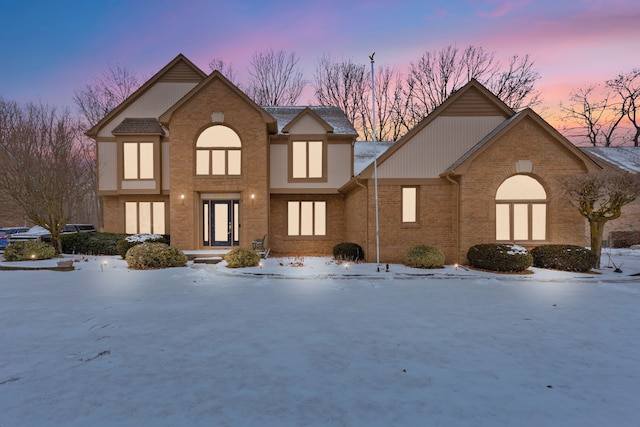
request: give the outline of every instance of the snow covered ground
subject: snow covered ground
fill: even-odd
[[[396,264],[378,273],[372,264],[339,265],[325,258],[267,259],[261,268],[230,270],[219,264],[151,271],[128,271],[125,262],[114,257],[77,257],[73,272],[31,271],[0,271],[0,426],[601,426],[637,426],[640,422],[640,275],[640,250],[616,250],[603,254],[603,268],[594,275],[533,269],[529,275],[502,275],[450,267],[439,270],[414,270]],[[37,261],[35,265],[55,265],[55,261]],[[614,263],[623,273],[613,272]]]

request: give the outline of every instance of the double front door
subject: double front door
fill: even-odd
[[[203,246],[239,246],[239,200],[202,200],[203,236]]]

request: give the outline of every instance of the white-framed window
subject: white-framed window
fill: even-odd
[[[417,223],[417,213],[418,201],[417,203],[418,188],[414,186],[409,187],[402,187],[402,223]]]
[[[291,165],[292,173],[291,177],[294,179],[320,179],[324,177],[324,145],[323,141],[293,141],[291,145],[292,155],[292,160]]]
[[[288,201],[288,236],[326,236],[326,201]]]
[[[501,184],[496,193],[496,241],[523,241],[546,240],[547,218],[547,196],[543,186],[533,177],[526,175],[515,175],[508,178]]]
[[[204,130],[197,139],[196,146],[196,175],[241,175],[241,141],[237,133],[227,126],[219,125],[214,125]]]
[[[165,224],[165,202],[125,202],[125,233],[130,234],[165,234],[166,227]]]
[[[154,144],[151,142],[123,142],[123,149],[124,179],[154,179]]]

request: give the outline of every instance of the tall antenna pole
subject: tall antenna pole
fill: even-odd
[[[374,58],[375,52],[369,56],[371,63],[371,79],[372,101],[372,131],[374,146],[374,181],[375,203],[376,248],[376,255],[377,271],[380,272],[380,260],[379,237],[379,221],[378,198],[378,187],[377,164],[377,149],[376,126],[375,103],[374,67]]]

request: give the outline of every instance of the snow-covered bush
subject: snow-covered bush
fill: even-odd
[[[338,244],[333,247],[333,255],[334,259],[338,260],[353,261],[357,261],[364,260],[364,252],[361,246],[355,243],[344,242]]]
[[[513,244],[498,244],[493,243],[489,244],[481,244],[473,246],[468,250],[467,257],[470,266],[490,271],[509,272],[520,272],[525,270],[533,264],[533,259],[531,255],[524,247]]]
[[[406,253],[404,259],[404,264],[410,267],[419,268],[440,268],[444,266],[445,261],[445,257],[442,251],[438,248],[425,245],[418,245],[410,248]]]
[[[128,250],[125,258],[128,264],[129,268],[141,270],[146,269],[157,269],[173,267],[181,267],[186,265],[187,261],[187,257],[183,252],[164,243],[144,242],[133,247]]]
[[[162,243],[169,244],[168,240],[162,235],[158,234],[137,234],[133,235],[130,235],[117,242],[117,251],[120,256],[124,259],[128,250],[132,247],[140,244],[145,242]]]
[[[61,235],[62,252],[68,254],[101,255],[118,255],[118,242],[126,237],[126,234],[118,233],[94,232],[89,233],[76,233]]]
[[[543,245],[533,248],[531,252],[534,267],[554,269],[567,271],[584,272],[594,268],[597,260],[595,254],[589,249],[575,245],[569,245],[552,244],[548,245]]]
[[[44,242],[33,240],[28,240],[26,241],[21,241],[10,243],[6,248],[4,252],[4,257],[5,261],[14,261],[37,260],[50,259],[55,256],[55,249],[49,244]]]
[[[250,249],[242,248],[236,248],[229,252],[224,256],[224,259],[227,263],[227,267],[232,268],[238,268],[258,266],[260,262],[260,256],[254,251]]]

